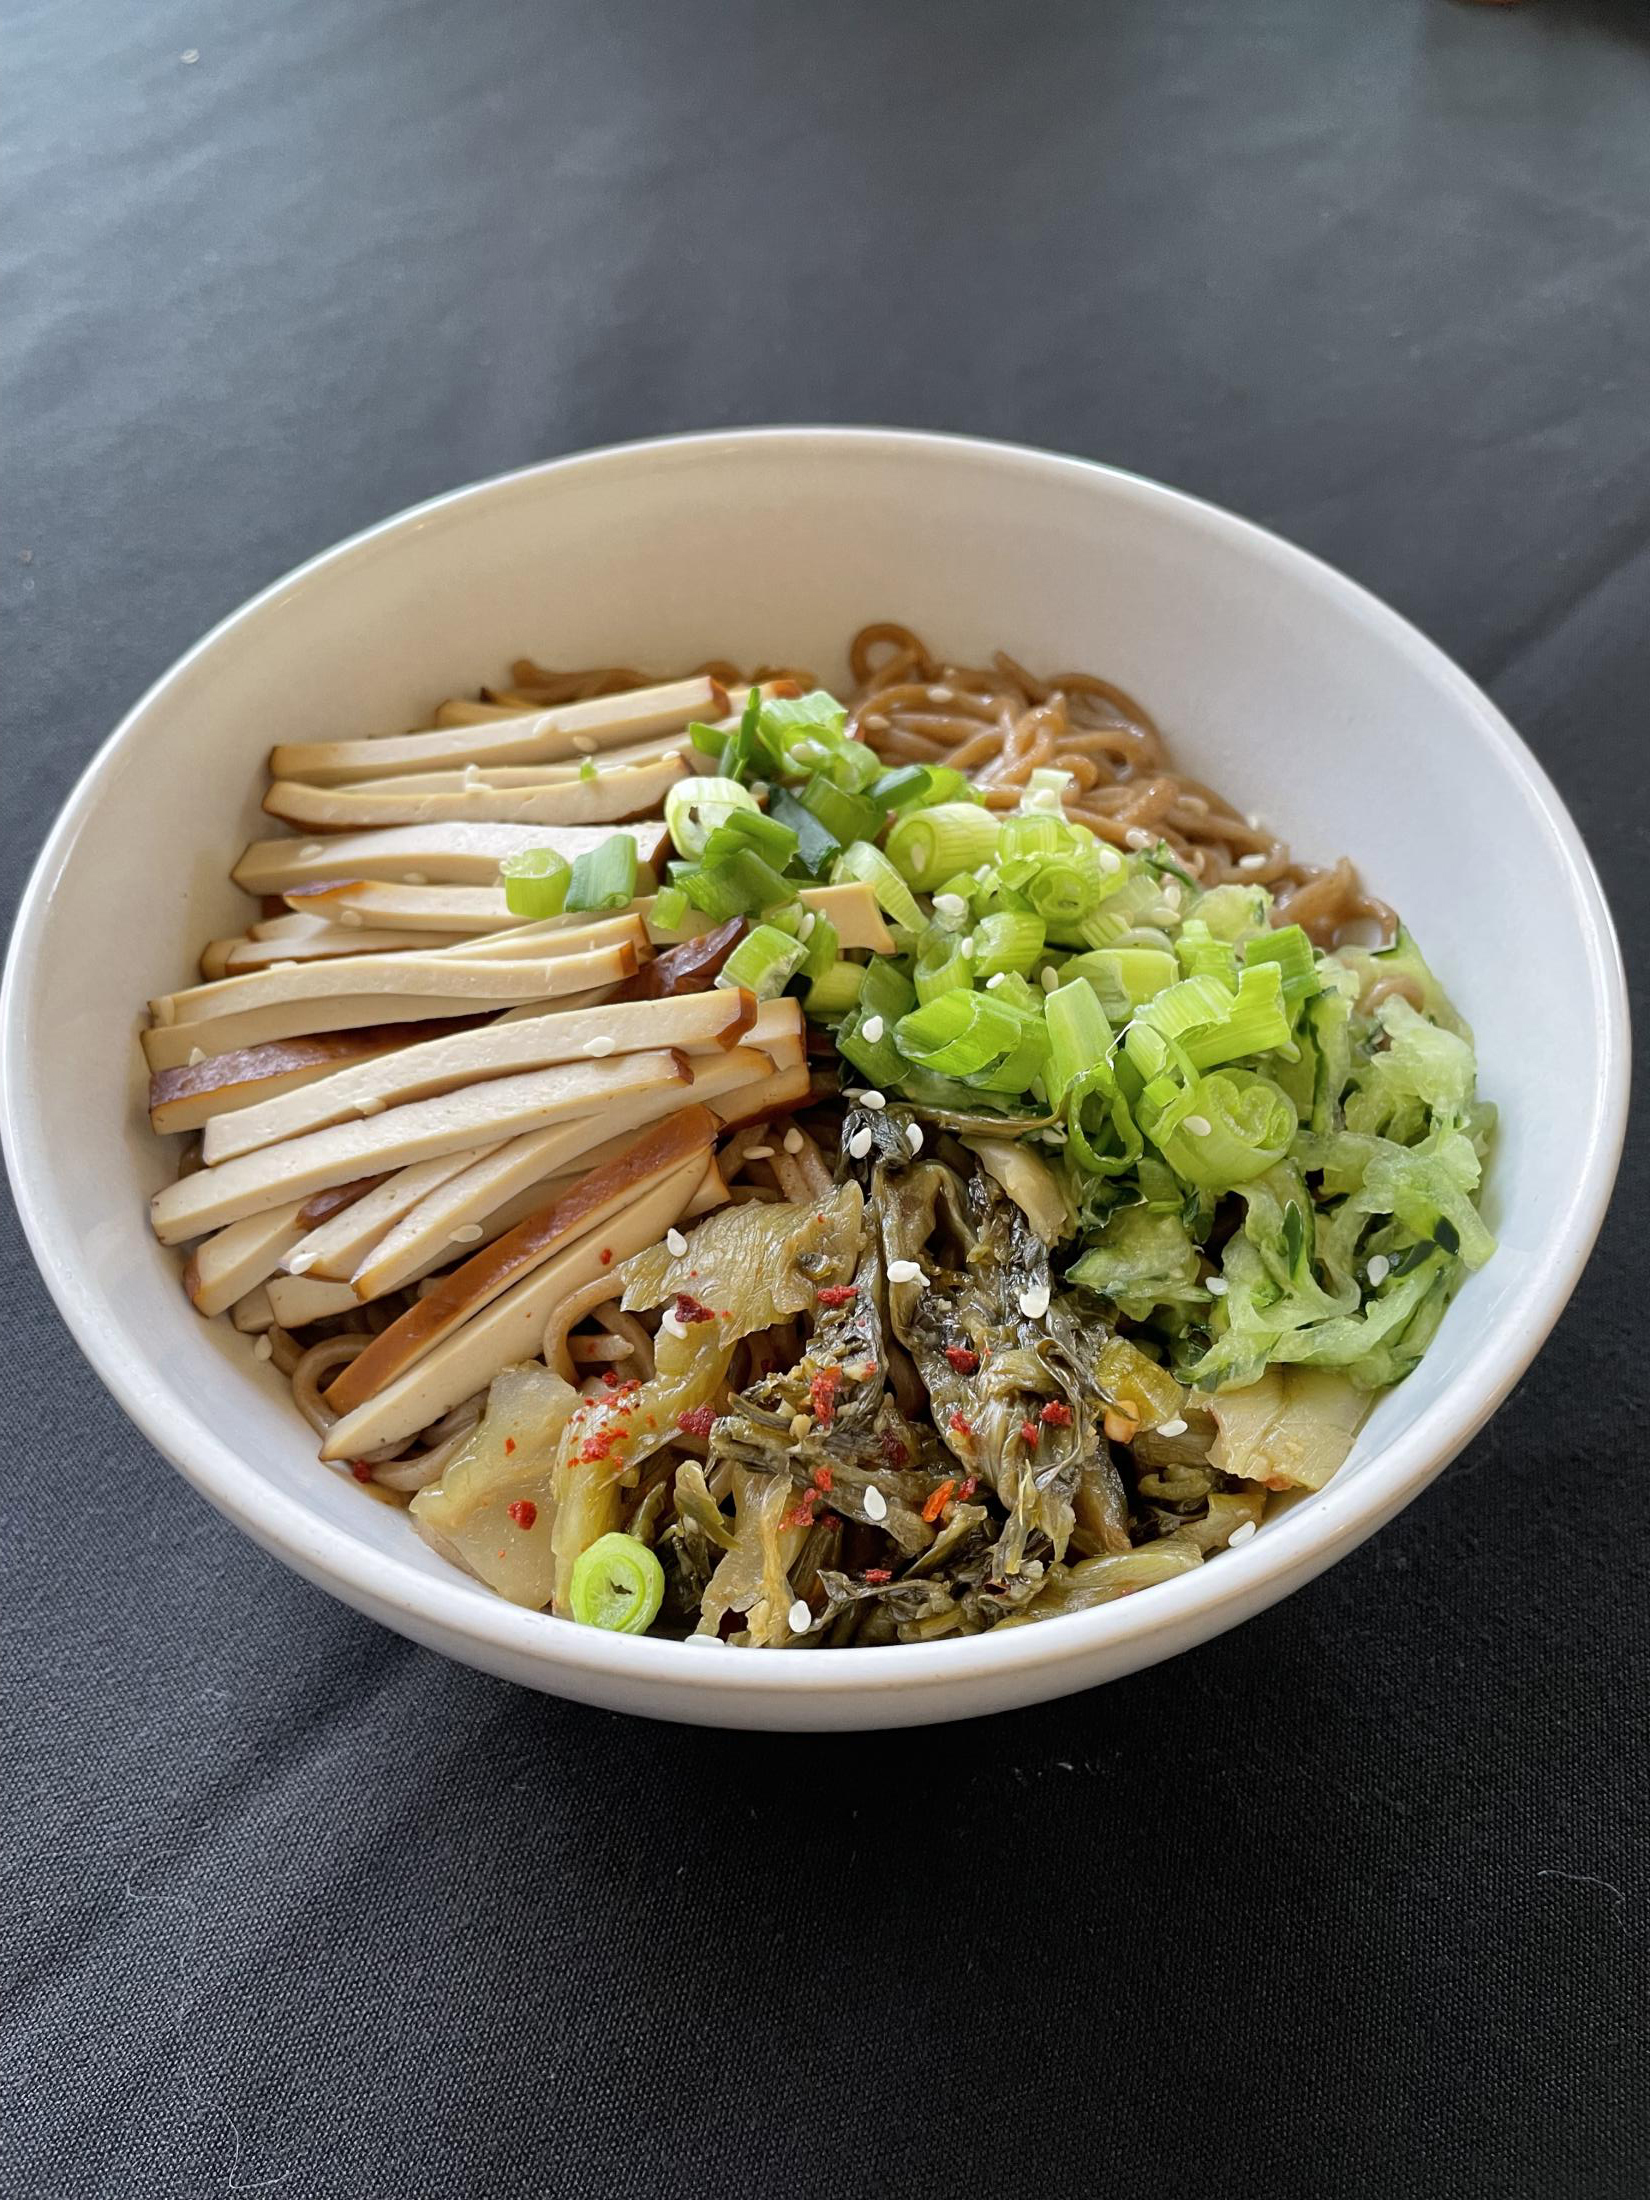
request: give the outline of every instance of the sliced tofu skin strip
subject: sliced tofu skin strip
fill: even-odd
[[[311,1228],[283,1257],[280,1265],[292,1273],[306,1273],[346,1282],[379,1239],[436,1187],[499,1150],[495,1145],[467,1148],[395,1171],[345,1213]]]
[[[676,756],[691,764],[696,753],[685,728],[604,752],[599,761],[589,756],[549,762],[511,762],[393,769],[370,773],[342,773],[326,779],[304,778],[296,784],[347,787],[376,794],[453,793],[475,786],[497,789],[556,786],[588,778],[593,770],[605,774],[651,766]],[[375,760],[383,744],[371,743]]]
[[[452,957],[443,950],[422,949],[374,959],[369,978],[388,1003],[402,996],[419,997],[461,990],[473,994],[478,1012],[545,996],[558,964],[600,956],[617,946],[621,961],[630,936],[621,929],[622,937],[565,955]],[[194,1023],[288,1002],[305,1002],[352,994],[360,990],[362,974],[325,965],[263,971],[206,983],[156,998],[149,1004],[157,1025]]]
[[[260,1102],[332,1074],[339,1069],[406,1045],[477,1027],[479,1019],[458,1019],[445,1022],[379,1025],[347,1033],[294,1039],[210,1056],[195,1064],[161,1071],[151,1078],[149,1093],[150,1126],[158,1133],[188,1132],[229,1109]]]
[[[349,1284],[304,1275],[298,1277],[276,1274],[265,1286],[275,1321],[285,1328],[292,1329],[355,1310],[358,1304]]]
[[[232,1305],[229,1310],[231,1323],[241,1333],[255,1336],[266,1332],[274,1324],[275,1318],[265,1285],[259,1284]]]
[[[316,927],[302,935],[266,940],[248,937],[210,943],[199,960],[204,981],[210,981],[296,962],[371,955],[380,953],[434,950],[457,944],[463,934],[415,933],[407,930],[377,929],[342,924]]]
[[[283,1260],[312,1228],[370,1195],[379,1179],[369,1178],[346,1182],[315,1198],[296,1198],[224,1228],[196,1248],[185,1267],[183,1281],[186,1294],[202,1316],[218,1315],[276,1272]]]
[[[374,1244],[352,1278],[359,1299],[369,1301],[418,1278],[434,1249],[451,1245],[453,1232],[480,1226],[491,1237],[499,1214],[529,1194],[538,1205],[556,1196],[574,1179],[618,1156],[634,1143],[637,1130],[647,1118],[639,1116],[597,1147],[589,1147],[590,1124],[580,1121],[514,1140],[434,1189]],[[672,1096],[672,1108],[680,1106],[682,1095]]]
[[[482,936],[522,928],[528,920],[508,910],[504,890],[497,886],[410,885],[398,882],[341,879],[287,890],[286,898],[293,910],[325,912],[339,918],[351,911],[365,924],[399,927],[416,933],[450,933],[456,937]],[[266,929],[258,925],[252,929],[256,937]]]
[[[615,830],[629,831],[637,840],[639,861],[653,867],[669,844],[661,818],[612,827],[449,822],[388,827],[381,830],[321,835],[313,840],[289,836],[252,842],[230,873],[235,883],[251,895],[283,894],[298,887],[350,880],[382,881],[408,885],[452,885],[496,889],[499,864],[507,857],[548,845],[570,862],[600,845]]]
[[[529,714],[495,718],[477,724],[339,742],[278,745],[270,754],[271,777],[324,785],[418,770],[570,762],[575,772],[584,756],[631,746],[652,736],[683,732],[691,721],[725,716],[732,702],[724,688],[707,678],[694,678]]]
[[[349,1413],[566,1244],[598,1230],[653,1188],[672,1181],[677,1187],[677,1212],[698,1187],[716,1134],[715,1120],[704,1108],[688,1108],[627,1141],[618,1155],[581,1176],[565,1194],[541,1203],[536,1211],[440,1280],[337,1376],[325,1396],[328,1406]]]
[[[563,1063],[637,1053],[668,1045],[687,1051],[735,1046],[757,1021],[759,1003],[747,990],[721,989],[665,1003],[617,1005],[505,1025],[495,1024],[374,1059],[300,1091],[220,1117],[207,1126],[203,1154],[209,1166],[363,1113],[428,1097],[480,1081]]]
[[[351,965],[322,963],[291,972],[263,973],[218,982],[224,986],[260,986],[274,978],[288,983],[332,977],[338,988],[307,983],[295,994],[224,1012],[157,1023],[141,1036],[150,1070],[183,1067],[197,1049],[208,1055],[298,1036],[384,1023],[387,1015],[403,1021],[431,1017],[448,1020],[510,1005],[571,1004],[575,997],[597,991],[634,974],[635,951],[624,947],[531,962],[504,959],[446,964],[431,961],[384,985],[380,975],[388,965],[411,965],[411,957],[382,957],[353,973],[356,987],[371,981],[372,992],[347,990]]]
[[[334,1424],[319,1454],[326,1461],[347,1459],[411,1437],[456,1405],[481,1390],[506,1366],[539,1356],[546,1323],[562,1300],[655,1241],[679,1218],[685,1180],[691,1197],[693,1170],[685,1170],[652,1187],[607,1224],[585,1235],[517,1282],[373,1397]]]
[[[481,783],[453,792],[379,792],[373,782],[329,789],[286,780],[276,782],[265,795],[262,806],[268,814],[313,830],[446,822],[509,822],[550,825],[588,825],[636,819],[659,811],[669,789],[689,768],[678,753],[655,762],[627,769],[604,770],[551,785],[491,789]]]
[[[740,1088],[711,1103],[723,1128],[732,1128],[776,1114],[786,1113],[808,1102],[811,1089],[810,1075],[805,1064],[792,1069],[780,1071],[762,1084]]]
[[[379,1173],[475,1145],[493,1143],[568,1118],[600,1115],[612,1100],[627,1093],[688,1084],[691,1074],[688,1058],[668,1050],[560,1065],[519,1076],[503,1077],[328,1128],[206,1168],[159,1192],[151,1203],[151,1222],[162,1242],[174,1243],[369,1172]]]

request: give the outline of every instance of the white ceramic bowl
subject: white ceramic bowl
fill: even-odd
[[[1624,1134],[1628,1019],[1619,956],[1596,876],[1554,789],[1489,701],[1414,628],[1323,564],[1233,517],[1156,485],[1075,460],[956,439],[882,432],[781,430],[656,442],[577,457],[461,491],[388,521],[283,579],[201,641],[133,710],[84,774],[44,850],[21,911],[6,977],[3,1066],[5,1143],[23,1219],[44,1276],[84,1353],[139,1426],[215,1506],[307,1577],[392,1628],[497,1675],[601,1705],[716,1725],[828,1728],[949,1720],[1071,1692],[1164,1658],[1254,1614],[1336,1561],[1416,1495],[1506,1398],[1568,1299],[1600,1226]],[[1478,1032],[1482,1087],[1503,1109],[1487,1204],[1502,1249],[1463,1290],[1419,1371],[1381,1402],[1333,1483],[1201,1570],[1085,1615],[966,1640],[815,1655],[733,1651],[606,1635],[509,1606],[437,1560],[395,1513],[319,1466],[284,1385],[226,1324],[198,1320],[146,1224],[145,1199],[169,1171],[169,1151],[147,1133],[136,1031],[140,1003],[186,978],[202,941],[237,928],[243,910],[224,873],[254,831],[269,745],[420,722],[434,699],[495,676],[522,651],[559,663],[619,659],[665,669],[710,655],[803,661],[834,682],[850,632],[877,616],[907,621],[955,658],[1007,647],[1034,667],[1096,667],[1149,700],[1185,762],[1272,819],[1303,852],[1354,855],[1374,888],[1400,908]]]

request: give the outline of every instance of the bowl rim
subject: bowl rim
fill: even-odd
[[[1412,623],[1327,562],[1219,506],[1114,466],[1013,443],[925,431],[849,426],[766,426],[637,439],[530,465],[448,491],[385,518],[300,563],[218,622],[147,689],[97,749],[68,796],[32,869],[18,908],[0,994],[0,1134],[25,1235],[59,1311],[93,1370],[144,1434],[208,1500],[258,1542],[348,1603],[426,1640],[441,1639],[490,1669],[536,1669],[551,1688],[558,1673],[699,1697],[811,1698],[862,1692],[953,1692],[972,1679],[1019,1682],[1047,1667],[1143,1664],[1200,1641],[1303,1584],[1401,1509],[1486,1422],[1529,1366],[1572,1294],[1604,1219],[1625,1135],[1630,1077],[1628,996],[1620,951],[1601,884],[1574,822],[1537,759],[1481,689]],[[753,446],[813,455],[832,450],[945,464],[961,461],[1034,477],[1099,480],[1114,497],[1165,512],[1342,601],[1449,692],[1499,769],[1514,780],[1557,856],[1580,932],[1600,1036],[1602,1065],[1573,1196],[1528,1270],[1496,1336],[1429,1407],[1350,1479],[1302,1499],[1245,1548],[1134,1597],[1040,1626],[918,1644],[850,1649],[819,1660],[751,1649],[727,1660],[688,1656],[684,1644],[586,1629],[494,1598],[455,1570],[450,1581],[375,1551],[257,1474],[97,1320],[98,1293],[87,1273],[56,1253],[49,1224],[49,1147],[37,1133],[25,1032],[56,877],[124,748],[230,635],[261,621],[297,594],[393,550],[403,537],[469,520],[478,506],[538,494],[547,483],[610,469],[704,464]]]

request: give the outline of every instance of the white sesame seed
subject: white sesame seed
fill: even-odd
[[[1153,845],[1155,836],[1144,828],[1136,826],[1128,829],[1124,835],[1127,845],[1133,849],[1140,850]]]
[[[1062,798],[1057,790],[1051,788],[1035,789],[1026,798],[1025,807],[1042,812],[1059,812],[1062,808]]]
[[[387,1106],[387,1102],[382,1096],[369,1096],[356,1103],[356,1112],[364,1118],[383,1112]]]
[[[986,983],[986,990],[994,991],[1002,987],[1006,979],[1006,973],[999,972],[989,977]]]
[[[1111,873],[1121,868],[1123,859],[1110,844],[1102,843],[1098,852],[1099,866],[1103,872]]]
[[[688,1242],[682,1232],[673,1227],[667,1231],[665,1241],[666,1246],[671,1255],[678,1258],[686,1254]]]
[[[697,1630],[684,1638],[683,1647],[699,1646],[714,1647],[725,1647],[721,1637],[714,1631]]]
[[[789,1432],[793,1440],[798,1440],[809,1433],[812,1425],[811,1418],[807,1413],[799,1412],[793,1416],[789,1426]]]
[[[1162,888],[1162,898],[1165,906],[1174,911],[1181,909],[1182,898],[1181,886],[1175,881],[1171,880]]]
[[[466,785],[474,785],[482,779],[480,766],[472,762],[464,767],[462,776]]]
[[[303,842],[298,853],[303,860],[312,860],[320,858],[324,852],[324,843],[318,840]]]
[[[1250,828],[1258,831],[1263,829],[1262,820],[1258,813],[1246,813],[1246,821]]]
[[[785,1152],[793,1155],[802,1151],[805,1143],[803,1135],[799,1130],[793,1127],[786,1132],[782,1141]]]
[[[861,718],[860,725],[862,732],[881,732],[888,730],[889,720],[885,713],[867,713]]]
[[[428,875],[421,871],[414,870],[406,872],[402,875],[404,883],[410,886],[423,886],[428,884]]]
[[[887,1106],[886,1096],[879,1090],[872,1088],[866,1090],[860,1095],[862,1104],[873,1112],[882,1112]]]
[[[204,1052],[199,1046],[191,1048],[188,1060],[188,1066],[193,1067],[203,1063],[207,1057]]]
[[[789,1627],[793,1633],[802,1633],[810,1626],[812,1617],[810,1608],[805,1599],[797,1598],[790,1607],[787,1617]]]
[[[338,920],[343,927],[360,928],[364,921],[362,912],[353,908],[344,908],[338,912]]]
[[[576,751],[582,754],[593,754],[596,750],[597,744],[593,737],[586,734],[575,734],[571,739],[571,747]]]
[[[1254,871],[1264,867],[1268,859],[1264,852],[1253,852],[1244,855],[1238,859],[1238,868],[1245,871]]]
[[[745,1148],[745,1158],[749,1160],[759,1160],[772,1157],[775,1149],[770,1145],[754,1145]]]
[[[1188,1424],[1184,1418],[1178,1415],[1157,1425],[1156,1433],[1166,1437],[1175,1437],[1185,1433]]]
[[[1386,1255],[1378,1253],[1369,1258],[1366,1273],[1371,1287],[1377,1287],[1385,1281],[1390,1271],[1391,1263]]]
[[[273,1354],[273,1343],[267,1335],[259,1335],[255,1340],[253,1346],[253,1357],[259,1361],[269,1361]]]
[[[906,1132],[907,1143],[913,1156],[922,1150],[924,1135],[920,1125],[913,1121],[907,1125]]]
[[[884,1019],[879,1015],[872,1015],[862,1027],[862,1035],[868,1044],[874,1045],[883,1038],[885,1027]]]
[[[873,1141],[872,1131],[867,1127],[853,1133],[847,1142],[847,1151],[851,1159],[861,1160],[869,1154]]]
[[[805,913],[798,926],[797,937],[800,942],[805,942],[813,935],[817,922],[817,914],[811,910]]]
[[[668,1334],[678,1339],[685,1339],[687,1332],[685,1326],[673,1308],[666,1311],[661,1318],[661,1328]]]
[[[943,685],[934,685],[929,688],[929,700],[936,704],[944,705],[952,703],[956,698],[953,690]]]
[[[1211,1135],[1212,1126],[1208,1119],[1200,1115],[1194,1114],[1184,1118],[1184,1128],[1194,1136],[1203,1137]]]
[[[943,892],[934,896],[933,904],[936,915],[957,920],[967,915],[968,903],[958,894]]]
[[[586,1056],[598,1058],[610,1056],[617,1051],[617,1041],[610,1035],[599,1035],[587,1041],[584,1046],[583,1051]]]
[[[1212,1296],[1219,1297],[1226,1295],[1230,1286],[1222,1276],[1210,1276],[1206,1282],[1206,1288]]]
[[[892,1283],[912,1283],[922,1281],[924,1277],[924,1271],[918,1262],[908,1259],[894,1259],[887,1264],[887,1279]]]
[[[1228,1548],[1234,1548],[1255,1536],[1257,1529],[1256,1523],[1251,1519],[1242,1522],[1234,1529],[1228,1539]]]
[[[974,959],[977,951],[977,943],[974,937],[971,935],[964,938],[960,944],[960,952],[963,958],[970,960]]]
[[[1059,987],[1061,981],[1058,972],[1054,966],[1045,964],[1040,975],[1040,982],[1043,990],[1047,993],[1051,993]]]
[[[761,779],[753,779],[749,785],[749,790],[755,799],[760,801],[766,798],[771,790],[768,782]]]
[[[306,1273],[313,1264],[317,1256],[313,1251],[305,1251],[299,1250],[290,1255],[283,1264],[288,1275],[299,1277]]]
[[[1021,1312],[1029,1319],[1041,1319],[1049,1309],[1051,1293],[1048,1284],[1039,1282],[1029,1286],[1017,1296]]]
[[[465,1244],[478,1242],[484,1234],[483,1226],[477,1222],[459,1226],[449,1233],[449,1242],[455,1244]]]
[[[879,1523],[887,1517],[888,1508],[886,1500],[880,1490],[875,1484],[868,1484],[864,1493],[864,1510],[868,1520]]]

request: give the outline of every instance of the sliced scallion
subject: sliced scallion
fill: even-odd
[[[887,856],[903,879],[920,891],[930,891],[959,871],[970,871],[994,860],[1000,829],[997,818],[985,808],[962,801],[901,813],[889,830],[886,843]]]
[[[758,805],[754,796],[736,780],[709,776],[689,777],[676,781],[666,796],[664,813],[667,830],[680,856],[689,859],[701,858],[711,834],[737,811],[758,812]]]
[[[569,1601],[574,1621],[614,1632],[645,1633],[661,1607],[665,1586],[664,1571],[655,1553],[635,1537],[612,1531],[600,1537],[579,1555],[573,1566]]]
[[[573,864],[564,905],[567,912],[587,912],[625,908],[635,896],[639,856],[634,835],[618,832],[594,849],[578,857]]]
[[[563,912],[573,867],[556,851],[547,847],[527,849],[504,859],[499,869],[509,913],[533,921],[542,921]]]
[[[717,986],[732,989],[745,988],[762,1000],[776,998],[804,964],[808,951],[801,941],[772,925],[763,924],[753,927],[728,956],[714,982]]]
[[[805,1013],[819,1021],[834,1023],[847,1016],[857,1006],[866,975],[866,966],[839,959],[814,979],[803,998]]]

